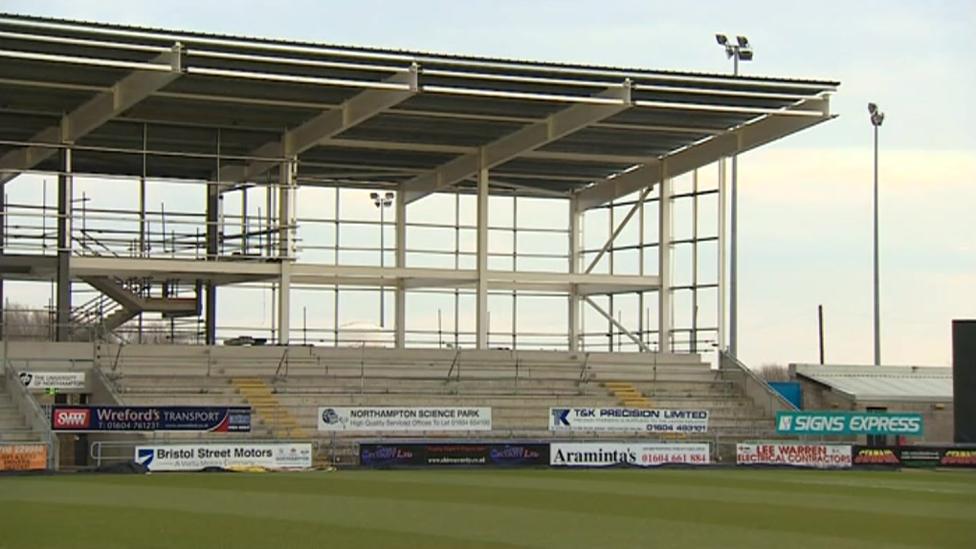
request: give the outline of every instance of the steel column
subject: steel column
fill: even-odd
[[[482,349],[488,349],[488,302],[487,297],[488,291],[487,286],[488,282],[487,271],[488,247],[488,201],[489,171],[486,167],[478,170],[477,219],[477,264],[476,347]]]
[[[396,223],[396,238],[395,263],[397,268],[406,268],[406,204],[404,192],[398,191],[396,197],[395,207]],[[405,335],[405,288],[403,279],[398,277],[396,286],[395,303],[395,348],[402,349],[406,347]]]
[[[278,184],[279,198],[278,202],[279,214],[279,247],[278,251],[280,264],[279,285],[277,308],[278,341],[279,345],[288,345],[290,340],[290,302],[291,262],[294,258],[294,247],[292,233],[294,226],[294,200],[295,188],[294,181],[296,162],[293,160],[280,163]]]
[[[669,178],[667,161],[662,161],[661,165],[659,199],[659,243],[658,247],[659,259],[659,317],[658,328],[659,344],[658,348],[661,353],[668,353],[672,351],[671,340],[672,319],[671,300],[671,247],[672,223],[671,182]]]
[[[580,226],[582,217],[578,209],[578,201],[574,195],[569,201],[569,221],[570,225],[569,240],[569,258],[568,273],[573,274],[578,273],[580,265],[580,239],[581,235]],[[579,348],[580,316],[580,301],[576,285],[573,285],[568,296],[569,313],[568,318],[568,350],[575,353]]]
[[[55,332],[57,341],[68,341],[70,337],[71,287],[70,265],[71,251],[71,231],[73,186],[72,169],[72,152],[70,147],[65,147],[59,150],[60,158],[60,166],[58,178],[58,209],[57,232],[57,264]]]

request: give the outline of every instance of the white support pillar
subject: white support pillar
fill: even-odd
[[[295,257],[295,251],[293,234],[295,218],[294,206],[296,159],[281,163],[279,169],[279,198],[278,202],[279,244],[278,253],[281,267],[279,278],[277,308],[278,340],[279,345],[288,345],[290,337],[290,298],[291,264]]]
[[[406,267],[406,205],[405,196],[402,191],[398,191],[396,198],[396,267],[401,269]],[[395,347],[402,350],[405,346],[405,286],[403,278],[398,278],[396,286],[395,309]]]
[[[578,202],[574,195],[569,202],[569,224],[569,262],[568,269],[570,274],[577,274],[580,267],[580,258],[579,254],[581,239],[581,223],[582,217],[578,207]],[[573,285],[568,297],[568,348],[571,353],[579,350],[580,319],[580,301],[577,286]]]
[[[279,259],[286,261],[295,259],[295,250],[293,234],[295,230],[295,214],[294,210],[295,198],[295,177],[297,169],[297,159],[280,163],[279,172],[278,222],[279,226]]]
[[[278,343],[281,345],[288,345],[290,340],[290,301],[291,263],[283,260],[280,264],[279,287],[277,306],[278,330]]]
[[[718,163],[718,328],[717,341],[718,349],[724,351],[726,347],[726,247],[727,243],[726,232],[727,191],[726,184],[726,161],[723,157]]]
[[[672,352],[671,343],[672,316],[671,297],[671,256],[672,222],[671,182],[668,176],[668,161],[662,161],[660,165],[659,218],[659,243],[658,247],[659,259],[659,320],[658,324],[659,352],[668,353]]]
[[[486,167],[478,170],[477,205],[477,277],[476,316],[476,345],[478,349],[488,349],[489,318],[487,293],[488,247],[488,185],[489,171]]]

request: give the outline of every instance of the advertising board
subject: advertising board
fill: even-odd
[[[318,412],[318,431],[341,432],[347,431],[366,432],[453,431],[490,431],[492,424],[491,407],[319,407]]]
[[[828,444],[773,443],[738,443],[736,449],[736,465],[774,465],[815,468],[850,468],[852,464],[852,449],[851,445]]]
[[[874,466],[881,465],[901,467],[962,467],[971,468],[976,467],[976,447],[938,446],[855,446],[853,453],[853,462],[855,466]]]
[[[360,443],[360,465],[373,467],[422,466],[544,466],[549,464],[549,445],[542,443],[511,443],[446,442],[442,443]]]
[[[801,412],[779,411],[776,419],[777,433],[795,435],[888,435],[921,436],[924,430],[924,420],[920,413],[879,412],[856,412],[808,411]]]
[[[55,389],[61,391],[82,391],[85,387],[86,374],[82,371],[70,372],[44,372],[22,371],[18,373],[19,378],[26,388],[32,391],[42,391],[51,389]]]
[[[47,455],[48,446],[40,444],[16,444],[14,445],[0,445],[0,472],[42,470],[46,469],[48,453]]]
[[[618,443],[574,442],[572,443],[551,443],[550,448],[550,465],[558,467],[599,467],[624,465],[628,466],[651,467],[666,465],[706,465],[710,463],[709,445],[705,443]]]
[[[626,408],[550,408],[550,431],[559,432],[585,431],[590,432],[642,432],[665,433],[705,433],[708,429],[709,410],[682,410]]]
[[[96,432],[105,431],[128,432],[184,431],[229,432],[249,432],[251,427],[251,407],[162,406],[114,406],[54,405],[51,411],[51,430],[62,432]]]
[[[210,468],[259,467],[276,470],[299,469],[308,469],[312,467],[312,445],[308,443],[219,443],[215,444],[191,444],[138,446],[135,450],[135,461],[145,466],[151,471],[198,471]]]

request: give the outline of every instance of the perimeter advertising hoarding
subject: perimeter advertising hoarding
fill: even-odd
[[[685,465],[706,465],[710,464],[709,444],[702,443],[594,443],[551,443],[550,448],[550,465],[560,467],[586,467],[627,466],[650,467],[678,464]]]
[[[878,466],[882,465],[912,467],[955,467],[976,468],[976,447],[930,446],[885,446],[879,447],[855,446],[853,456],[853,463],[857,466]]]
[[[42,470],[46,469],[47,461],[47,446],[40,444],[21,444],[17,445],[0,445],[0,472],[11,471],[23,471]]]
[[[86,373],[81,371],[75,372],[44,372],[22,371],[18,373],[20,380],[27,389],[34,391],[41,391],[51,389],[55,389],[61,391],[82,391],[85,387]]]
[[[774,465],[815,468],[850,468],[852,464],[852,447],[848,445],[821,444],[783,443],[740,443],[736,445],[737,452],[736,465]]]
[[[453,431],[490,431],[492,427],[491,407],[320,407],[318,411],[318,430],[328,432],[345,431],[368,432]]]
[[[97,432],[104,431],[129,432],[182,431],[215,432],[249,432],[251,428],[251,407],[162,406],[84,406],[54,405],[51,412],[51,430],[74,432]]]
[[[274,470],[297,469],[308,469],[312,467],[312,443],[237,443],[235,444],[192,444],[141,446],[135,448],[135,461],[145,466],[151,471],[198,471],[210,468],[229,469],[235,467],[261,467]]]
[[[377,467],[424,466],[544,466],[549,464],[549,445],[544,443],[509,443],[448,442],[444,443],[360,443],[360,464],[364,466]]]
[[[776,418],[777,433],[793,435],[887,435],[922,436],[924,429],[924,419],[919,413],[871,412],[836,412],[828,411],[794,412],[779,411]]]
[[[685,410],[622,408],[550,408],[550,431],[561,432],[583,431],[590,432],[643,432],[666,433],[707,433],[709,414],[708,410]]]

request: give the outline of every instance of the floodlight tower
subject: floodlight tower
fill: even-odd
[[[382,195],[376,192],[371,192],[370,196],[374,204],[380,211],[380,266],[382,269],[385,265],[384,213],[386,209],[392,205],[394,198],[394,192],[387,192]],[[380,328],[385,327],[384,288],[381,274],[380,293]]]
[[[878,146],[879,134],[879,129],[883,122],[885,114],[879,110],[877,105],[873,102],[868,104],[868,111],[873,128],[874,146],[874,156],[873,231],[873,267],[874,285],[873,289],[874,297],[874,364],[878,367],[881,363],[880,354],[880,335],[879,274],[879,190],[878,157],[879,150]]]
[[[737,154],[732,154],[731,203],[730,273],[729,288],[730,299],[729,308],[730,315],[729,322],[729,345],[728,350],[731,355],[737,356]],[[726,35],[716,33],[715,37],[718,44],[723,47],[728,58],[733,59],[733,76],[739,76],[739,61],[751,61],[753,57],[753,50],[747,38],[741,35],[736,36],[736,44],[731,43]]]

